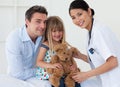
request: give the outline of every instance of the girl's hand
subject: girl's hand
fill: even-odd
[[[76,82],[80,83],[89,78],[86,72],[76,72],[78,73],[74,73],[72,77],[75,81]]]
[[[61,69],[63,68],[61,64],[59,63],[54,63],[56,64],[52,64],[52,68]]]

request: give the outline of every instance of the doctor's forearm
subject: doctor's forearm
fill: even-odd
[[[88,77],[96,76],[102,74],[111,70],[118,66],[118,63],[117,58],[116,58],[112,56],[107,59],[109,60],[106,60],[106,62],[104,64],[97,68],[89,71],[87,73]]]

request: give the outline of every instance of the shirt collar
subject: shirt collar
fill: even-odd
[[[22,41],[27,41],[31,40],[27,32],[27,31],[25,24],[21,30],[21,32],[22,36],[21,34],[22,38]]]
[[[21,35],[22,33],[21,37],[22,35],[22,39],[23,43],[25,41],[31,41],[31,39],[28,34],[27,31],[25,24],[21,30]],[[41,41],[42,37],[43,36],[39,36],[36,41],[37,42]]]

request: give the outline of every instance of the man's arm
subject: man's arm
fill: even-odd
[[[25,61],[23,59],[23,55],[21,51],[22,51],[22,43],[17,35],[13,34],[11,34],[8,38],[6,42],[6,55],[8,63],[8,72],[10,75],[19,79],[25,80],[31,77],[35,76],[35,71],[36,69],[32,67],[30,67],[24,64],[26,64],[29,62],[25,63]]]

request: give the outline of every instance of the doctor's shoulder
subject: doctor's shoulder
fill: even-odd
[[[103,22],[96,20],[95,21],[93,25],[94,32],[98,33],[102,33],[102,34],[106,33],[106,34],[110,32],[113,33],[111,29],[108,25]],[[95,29],[94,30],[94,28],[95,28]]]

